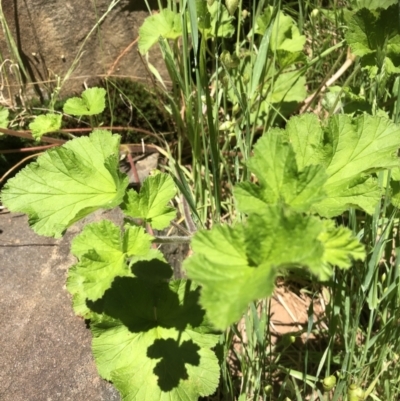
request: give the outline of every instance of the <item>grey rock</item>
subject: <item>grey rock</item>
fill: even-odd
[[[120,399],[118,392],[98,375],[91,351],[91,334],[83,320],[75,316],[72,309],[70,296],[65,287],[67,268],[75,262],[69,251],[71,239],[77,234],[85,223],[106,217],[118,223],[122,215],[116,210],[106,213],[98,212],[71,228],[62,239],[58,240],[38,236],[28,226],[26,216],[18,214],[0,214],[0,221],[0,397],[0,401],[116,401]]]
[[[76,260],[70,253],[71,240],[89,223],[107,219],[120,226],[123,222],[123,214],[119,208],[108,211],[100,210],[88,216],[71,227],[62,238],[57,240],[36,235],[29,226],[25,215],[14,213],[0,213],[0,401],[120,401],[120,396],[111,384],[101,379],[97,372],[91,349],[91,333],[84,321],[73,313],[70,295],[65,288],[68,269]],[[177,278],[182,276],[181,268],[182,262],[186,257],[189,249],[187,244],[166,244],[159,247],[173,268]],[[170,230],[164,230],[160,235],[168,235]],[[171,234],[180,234],[174,227]]]
[[[107,10],[111,2],[110,0],[97,0],[93,2],[77,0],[8,0],[2,2],[2,9],[17,49],[28,75],[26,82],[21,86],[21,81],[17,76],[15,68],[10,68],[11,63],[17,63],[16,57],[10,52],[3,31],[0,35],[0,53],[3,59],[11,60],[3,65],[1,73],[9,79],[1,91],[4,101],[14,104],[13,96],[21,91],[27,97],[48,97],[56,87],[58,76],[63,80],[74,62],[85,39],[96,23]],[[138,53],[136,40],[139,34],[139,28],[146,17],[150,15],[144,0],[121,0],[106,17],[84,45],[83,52],[70,77],[63,87],[61,94],[65,95],[82,91],[84,83],[90,86],[112,70],[112,76],[130,77],[135,80],[143,80],[149,77],[145,64]],[[149,60],[165,78],[165,66],[159,51],[155,50],[150,53]],[[157,1],[152,0],[148,2],[153,11],[158,8]],[[136,42],[128,51],[124,52],[132,42]]]

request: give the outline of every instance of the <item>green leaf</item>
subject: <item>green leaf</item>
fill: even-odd
[[[213,37],[218,37],[231,38],[235,32],[235,28],[233,24],[234,18],[230,14],[227,9],[222,3],[221,1],[214,1],[214,4],[207,6],[211,16],[211,29],[209,35]],[[203,31],[205,35],[208,33]]]
[[[370,10],[374,10],[380,8],[385,9],[392,5],[397,4],[399,0],[350,0],[350,5],[355,9],[359,9],[366,8]]]
[[[196,0],[197,27],[199,31],[202,32],[210,31],[211,27],[211,15],[209,11],[209,7],[207,2],[202,0]],[[193,31],[192,30],[192,22],[188,27],[189,32]]]
[[[279,11],[276,16],[271,34],[270,44],[270,48],[273,52],[282,51],[294,53],[298,52],[302,52],[307,38],[303,35],[300,35],[300,32],[294,20],[290,17]],[[273,6],[265,7],[264,13],[257,18],[255,33],[263,35],[270,25],[273,12]]]
[[[89,116],[102,113],[105,108],[105,100],[106,92],[104,88],[95,87],[87,89],[82,93],[81,98],[75,97],[68,99],[65,103],[63,109],[64,113],[73,115],[77,116],[81,116],[88,115]]]
[[[29,127],[32,131],[32,136],[38,141],[41,137],[41,136],[47,133],[54,132],[60,130],[61,126],[62,114],[55,114],[49,113],[45,115],[40,115],[35,118],[34,121],[29,124]]]
[[[364,247],[348,228],[342,226],[336,227],[332,220],[324,220],[324,224],[327,229],[320,234],[319,239],[323,244],[325,249],[324,254],[324,263],[336,266],[342,269],[351,268],[353,260],[364,260],[366,255]]]
[[[295,152],[297,162],[300,169],[311,164],[318,164],[325,167],[328,178],[325,184],[326,198],[314,206],[314,210],[322,216],[331,217],[341,213],[350,207],[358,207],[371,214],[380,198],[381,192],[376,181],[370,174],[384,169],[389,169],[398,165],[397,150],[400,139],[400,131],[399,127],[386,118],[367,115],[365,114],[353,119],[346,115],[335,115],[330,121],[325,131],[319,126],[316,115],[305,115],[291,119],[287,126],[285,134],[292,145]]]
[[[400,34],[398,28],[400,22],[398,10],[398,5],[396,4],[378,12],[369,10],[364,8],[347,15],[348,25],[348,30],[345,36],[354,54],[361,57],[362,65],[370,69],[376,67],[376,72],[383,68],[386,63],[391,65],[392,70],[397,71],[396,68],[400,67]],[[385,70],[386,73],[391,72]]]
[[[245,213],[256,213],[265,208],[267,204],[277,204],[281,202],[291,206],[294,210],[308,212],[311,206],[325,198],[324,186],[327,176],[323,167],[314,165],[303,167],[302,172],[298,169],[294,152],[292,146],[283,139],[282,130],[271,130],[268,134],[262,137],[257,143],[254,149],[254,156],[248,161],[249,170],[254,173],[258,179],[259,185],[248,182],[238,184],[234,189],[234,194],[238,204],[238,209]]]
[[[323,132],[318,119],[314,114],[304,114],[299,118],[291,118],[288,122],[286,128],[285,137],[292,145],[295,152],[295,156],[299,169],[302,170],[307,166],[312,165],[322,165],[326,168],[329,164],[329,160],[326,160],[326,153],[329,149],[329,145],[324,149]]]
[[[183,281],[165,281],[150,280],[138,273],[136,278],[126,277],[117,277],[102,299],[92,305],[93,312],[100,313],[91,325],[93,336],[93,350],[99,373],[107,380],[112,380],[125,401],[136,401],[171,400],[194,401],[200,396],[212,395],[218,385],[219,369],[217,358],[210,348],[216,345],[219,336],[213,333],[208,324],[204,319],[204,313],[198,305],[199,289],[189,282]],[[151,268],[149,264],[137,270],[145,272]]]
[[[193,256],[184,261],[184,267],[189,277],[202,286],[201,304],[206,310],[211,322],[219,329],[224,329],[240,319],[249,302],[271,295],[279,268],[308,267],[311,272],[323,280],[329,278],[332,272],[324,264],[324,247],[319,237],[324,229],[322,221],[318,218],[288,211],[278,207],[266,207],[262,214],[250,216],[246,225],[226,226],[214,226],[212,230],[197,232],[192,241]]]
[[[13,178],[7,182],[2,193],[2,200],[9,210],[28,214],[30,223],[35,231],[39,234],[49,236],[60,237],[65,229],[83,217],[100,208],[113,208],[121,203],[128,183],[128,178],[123,174],[119,172],[119,143],[120,137],[107,131],[96,130],[90,136],[72,140],[61,147],[48,151],[26,167]]]
[[[232,37],[235,32],[235,28],[233,24],[234,18],[230,13],[225,5],[223,5],[221,1],[214,1],[211,5],[207,2],[203,0],[196,0],[197,22],[199,32],[207,39],[211,38],[222,37],[228,38]],[[191,25],[188,25],[188,32],[191,33],[192,29]]]
[[[0,128],[7,128],[8,124],[9,110],[1,106],[0,107]]]
[[[176,188],[172,178],[167,174],[157,173],[146,178],[142,185],[139,193],[132,190],[128,191],[121,206],[125,214],[131,217],[144,220],[150,224],[154,229],[162,229],[168,226],[171,220],[175,217],[176,213],[175,209],[165,205],[176,195]]]
[[[293,102],[300,102],[304,100],[307,96],[306,85],[306,81],[304,76],[298,71],[283,71],[278,77],[274,83],[271,92],[267,97],[268,103]]]
[[[139,30],[139,41],[138,45],[140,53],[144,54],[148,52],[152,46],[158,42],[160,37],[167,39],[178,39],[182,34],[181,16],[168,9],[164,8],[158,13],[146,18]]]
[[[147,255],[150,248],[152,237],[145,233],[143,229],[139,227],[128,227],[122,237],[121,229],[109,221],[103,219],[103,221],[86,225],[82,233],[75,237],[72,243],[72,252],[80,261],[69,270],[69,276],[67,284],[67,288],[72,295],[74,295],[79,292],[80,297],[94,301],[103,296],[105,291],[108,289],[116,276],[133,276],[126,262],[127,257],[135,255]]]

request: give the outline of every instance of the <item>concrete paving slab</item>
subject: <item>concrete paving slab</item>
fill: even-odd
[[[98,212],[82,223],[72,227],[62,239],[57,240],[38,236],[29,227],[25,215],[9,213],[0,214],[0,401],[116,401],[121,398],[111,384],[99,378],[91,352],[91,334],[83,320],[75,316],[72,309],[70,296],[65,287],[67,268],[75,262],[69,251],[71,240],[79,231],[84,223],[106,217],[112,220],[120,220],[120,213],[116,210],[108,213]]]

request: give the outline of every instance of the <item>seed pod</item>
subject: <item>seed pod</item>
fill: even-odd
[[[225,4],[228,11],[230,15],[233,15],[237,9],[239,0],[225,0]]]
[[[312,19],[316,19],[319,13],[319,10],[317,9],[313,9],[311,12],[311,17]]]
[[[272,385],[269,384],[265,386],[264,390],[266,395],[268,395],[272,394],[272,389],[273,391]]]
[[[337,380],[335,375],[332,375],[328,377],[323,378],[322,385],[325,393],[330,391],[336,386]]]
[[[348,387],[348,391],[347,393],[348,397],[348,401],[361,401],[365,400],[365,393],[363,389],[356,384],[352,384]]]

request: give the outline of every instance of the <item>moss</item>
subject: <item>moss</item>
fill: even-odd
[[[93,123],[97,125],[120,127],[130,126],[147,130],[151,132],[173,132],[173,122],[170,116],[165,112],[163,104],[167,102],[166,96],[140,83],[127,79],[114,78],[102,83],[108,94],[106,98],[106,108],[102,114],[93,117]],[[38,142],[0,134],[0,149],[4,150],[38,146]],[[0,176],[5,173],[8,169],[27,156],[27,153],[0,154]],[[122,136],[121,143],[140,143],[143,137],[146,143],[153,143],[157,140],[152,136],[146,136],[142,133],[124,130],[117,132]],[[62,128],[90,128],[90,117],[75,118],[64,116],[62,120]],[[27,106],[27,115],[31,117],[43,114],[49,107],[49,102],[41,103],[39,99],[32,99]],[[32,118],[24,118],[23,120],[19,119],[20,123],[18,130],[28,130]],[[67,98],[56,101],[54,111],[62,112]],[[10,120],[16,118],[20,112],[16,113],[10,110]],[[65,139],[64,135],[52,135],[50,136]],[[73,96],[80,96],[79,94]]]
[[[171,130],[172,125],[172,121],[164,109],[163,103],[168,102],[164,95],[159,93],[140,83],[127,79],[109,79],[109,80],[103,84],[108,94],[108,102],[106,109],[100,117],[105,125],[122,126],[130,126],[145,129],[154,132],[166,132]],[[139,135],[132,132],[126,132],[123,136],[124,142],[138,142],[144,135]],[[152,138],[147,138],[150,142]]]
[[[144,129],[153,132],[167,132],[172,130],[173,124],[171,119],[164,109],[163,104],[167,102],[165,95],[158,93],[150,88],[138,82],[123,78],[114,78],[102,81],[102,86],[107,90],[106,103],[106,108],[102,114],[94,116],[92,121],[96,125],[123,127],[127,126]],[[90,118],[85,116],[78,118],[64,116],[62,122],[62,129],[75,128],[86,128],[90,127]],[[32,116],[43,114],[43,110],[49,107],[49,101],[42,105],[38,99],[33,99],[28,106],[29,112]],[[118,132],[122,137],[122,142],[139,142],[143,135],[127,130]],[[68,98],[64,98],[57,101],[54,106],[55,111],[62,112],[64,104]],[[20,129],[29,129],[28,125],[31,120],[29,118]],[[146,142],[155,142],[151,137],[147,137]],[[80,96],[79,93],[73,96]]]

